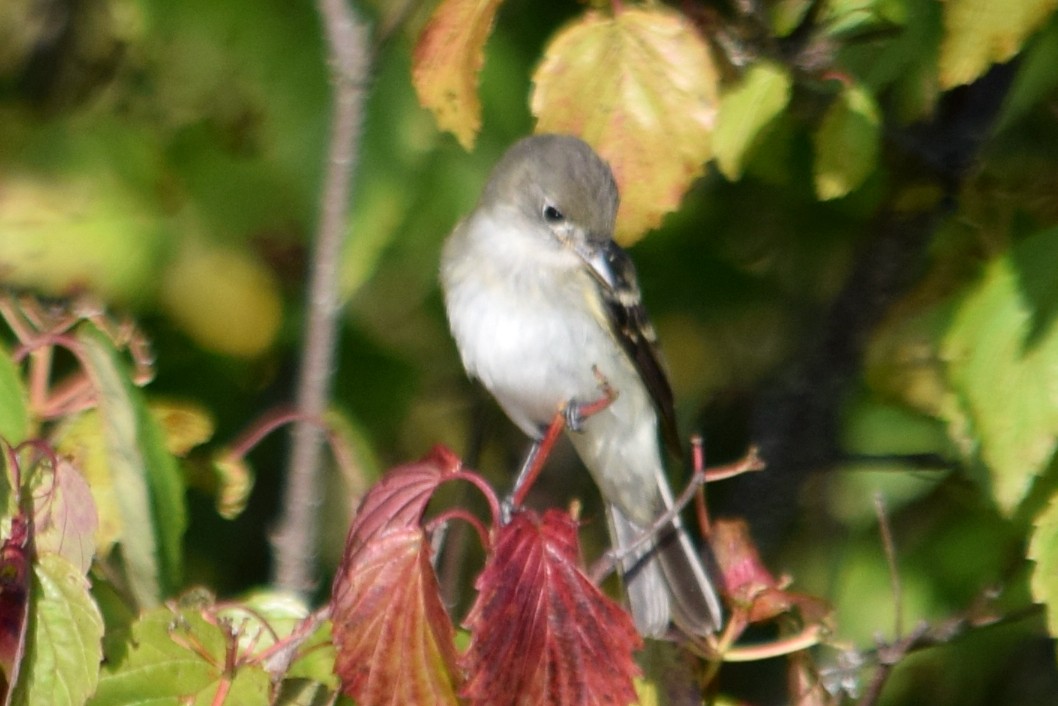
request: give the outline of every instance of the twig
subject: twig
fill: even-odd
[[[715,477],[726,478],[748,472],[764,469],[763,462],[758,455],[756,447],[751,447],[743,458],[732,463],[710,469],[697,469],[685,488],[668,509],[657,517],[652,525],[638,536],[633,542],[617,551],[612,549],[603,554],[590,568],[589,575],[595,583],[601,582],[622,561],[658,536],[683,510],[695,497],[701,486]]]
[[[705,483],[700,483],[697,488],[694,496],[695,506],[695,514],[699,529],[704,539],[708,542],[712,542],[712,527],[705,495]],[[694,434],[691,438],[692,460],[692,471],[695,477],[700,475],[704,477],[705,471],[705,463],[704,440],[700,434]]]
[[[730,647],[721,654],[722,662],[729,663],[759,661],[787,655],[821,644],[825,638],[826,628],[820,624],[815,624],[804,627],[801,631],[794,635],[760,644],[737,647]]]
[[[296,407],[303,419],[319,419],[324,413],[330,394],[339,309],[338,294],[338,265],[347,219],[348,200],[358,156],[358,139],[363,119],[364,89],[369,63],[367,29],[344,0],[318,0],[318,9],[325,29],[334,94],[332,126],[320,216],[311,268],[307,306],[308,321],[297,388]],[[275,557],[274,582],[279,588],[304,594],[313,588],[316,580],[316,544],[318,533],[318,508],[321,501],[320,487],[321,432],[313,422],[300,421],[294,426],[280,521],[271,539]]]
[[[968,612],[960,614],[936,624],[921,622],[906,636],[892,643],[880,643],[874,650],[863,655],[862,664],[873,662],[877,664],[877,668],[858,706],[874,706],[878,703],[883,689],[893,669],[911,653],[939,645],[950,644],[973,632],[1016,622],[1040,615],[1043,611],[1043,605],[1033,604],[1000,616],[989,614],[979,615],[980,606],[973,606]]]
[[[315,611],[299,622],[290,635],[276,642],[261,653],[258,657],[259,663],[275,678],[284,676],[291,665],[297,657],[299,651],[306,640],[312,635],[322,622],[330,619],[331,611],[329,603]]]
[[[896,549],[883,498],[881,493],[876,493],[874,499],[875,510],[879,525],[880,532],[887,564],[893,597],[894,611],[894,639],[901,640],[903,631],[902,608],[902,589],[896,561]]]

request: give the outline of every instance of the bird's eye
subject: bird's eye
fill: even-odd
[[[556,224],[564,221],[565,217],[559,210],[548,203],[543,210],[543,216],[546,221],[551,224]]]

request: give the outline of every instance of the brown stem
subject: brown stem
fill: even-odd
[[[751,447],[743,458],[732,463],[710,469],[696,467],[694,475],[667,511],[658,516],[652,525],[630,544],[623,547],[619,551],[615,548],[608,551],[591,567],[589,574],[595,583],[599,583],[608,576],[618,564],[660,534],[683,510],[698,495],[701,487],[712,480],[714,475],[720,478],[727,478],[739,474],[763,469],[763,462],[758,456],[756,447]],[[696,451],[695,464],[699,463],[701,458]],[[704,517],[704,498],[700,518]],[[708,518],[704,519],[706,529],[708,529]]]
[[[366,80],[369,62],[367,29],[344,0],[317,0],[326,35],[334,94],[332,126],[318,230],[312,259],[307,306],[308,321],[298,380],[296,407],[303,420],[321,418],[329,400],[339,313],[338,290],[338,263],[347,221],[348,198],[358,157],[358,139],[362,122]],[[272,537],[275,565],[273,579],[278,588],[304,594],[314,587],[316,580],[316,549],[320,502],[320,468],[322,435],[316,424],[300,420],[294,426],[280,521]]]
[[[894,639],[898,640],[903,637],[903,620],[902,589],[901,582],[897,566],[895,543],[893,537],[891,526],[889,522],[883,498],[881,493],[876,493],[874,500],[876,515],[879,523],[879,527],[889,574],[894,608]]]

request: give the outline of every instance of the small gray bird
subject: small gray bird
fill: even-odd
[[[612,240],[619,195],[610,167],[581,139],[560,135],[537,135],[522,139],[510,148],[492,172],[476,210],[458,224],[444,246],[441,271],[447,315],[466,370],[489,390],[512,421],[537,443],[556,413],[565,406],[590,404],[603,397],[600,375],[617,395],[610,406],[584,419],[569,437],[605,499],[612,539],[619,552],[633,544],[674,501],[664,475],[658,436],[659,414],[667,440],[678,448],[671,390],[655,349],[655,335],[642,304],[632,261]],[[690,634],[704,635],[720,627],[721,610],[717,594],[679,519],[625,559],[621,569],[635,625],[644,636],[659,637],[667,632],[671,622]]]

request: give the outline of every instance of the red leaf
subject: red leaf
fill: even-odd
[[[620,606],[602,594],[580,569],[576,522],[567,514],[551,509],[541,518],[532,512],[520,512],[498,532],[493,552],[477,583],[479,595],[466,622],[474,638],[463,660],[469,677],[462,694],[473,704],[500,706],[508,704],[625,705],[637,700],[632,679],[639,673],[631,654],[643,645],[630,617]]]
[[[447,448],[437,445],[429,455],[418,461],[391,469],[363,498],[350,528],[345,549],[345,561],[348,562],[350,553],[379,535],[395,529],[418,527],[428,503],[438,485],[450,479],[453,474],[461,469],[461,461]]]
[[[785,590],[787,581],[777,581],[764,565],[750,535],[747,524],[741,520],[718,520],[713,523],[711,546],[724,579],[725,593],[732,602],[746,610],[747,620],[752,623],[766,621],[795,608],[799,609],[804,619],[810,622],[820,621],[828,611],[826,605],[819,599]]]
[[[713,524],[711,545],[725,583],[725,592],[733,601],[749,603],[755,595],[766,589],[778,587],[778,583],[763,563],[749,533],[748,527],[743,520],[718,519]]]
[[[12,703],[12,697],[18,678],[25,650],[29,613],[30,556],[32,549],[32,524],[25,512],[20,510],[11,519],[11,534],[0,547],[0,669],[2,673],[2,692],[4,705]]]
[[[452,623],[442,603],[438,584],[430,560],[430,550],[426,535],[419,523],[433,490],[461,465],[449,451],[438,448],[426,459],[391,470],[382,481],[368,492],[350,529],[343,561],[334,582],[332,597],[333,640],[338,651],[335,669],[342,681],[343,692],[363,706],[379,704],[455,704],[459,678]]]

